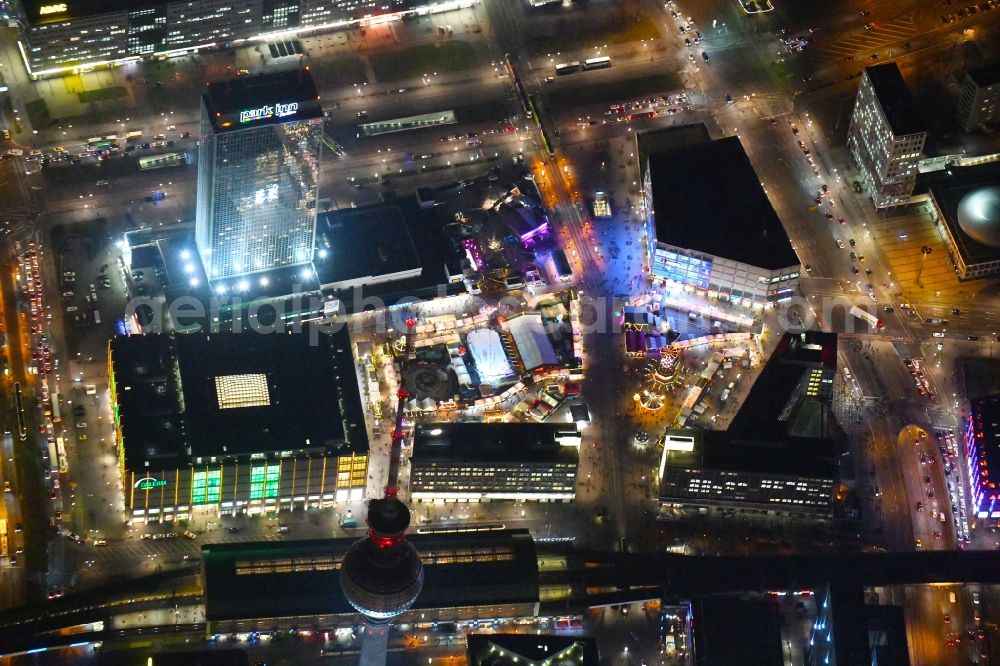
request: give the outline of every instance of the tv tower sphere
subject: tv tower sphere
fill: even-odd
[[[339,576],[341,587],[349,603],[373,624],[384,624],[410,607],[421,591],[423,582],[423,567],[418,552],[403,536],[410,523],[410,511],[394,492],[388,492],[384,498],[370,501],[367,519],[369,534],[351,545],[344,557]]]

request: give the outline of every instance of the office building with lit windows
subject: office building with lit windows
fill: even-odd
[[[125,485],[125,504],[134,522],[167,521],[201,515],[270,513],[281,510],[328,507],[338,503],[363,499],[367,482],[367,439],[348,335],[346,331],[322,335],[311,345],[308,334],[154,334],[114,337],[109,344],[109,372],[117,451]]]
[[[859,89],[848,129],[848,145],[851,157],[863,180],[869,186],[876,209],[909,203],[916,179],[918,165],[926,137],[925,127],[917,111],[915,103],[895,62],[865,68],[861,77]]]
[[[958,119],[965,131],[970,132],[978,126],[996,124],[1000,119],[1000,61],[971,70],[966,73],[958,106]]]
[[[410,498],[417,501],[467,501],[474,502],[496,500],[569,501],[575,498],[579,454],[580,434],[575,424],[525,423],[442,423],[420,423],[414,428],[413,445],[410,460]]]
[[[649,240],[650,276],[653,281],[754,310],[769,308],[794,296],[799,290],[800,262],[738,137],[729,137],[712,141],[704,125],[697,124],[644,133],[637,137],[637,151],[641,158],[644,204],[647,211],[647,236]]]
[[[210,84],[202,97],[196,225],[196,242],[209,280],[215,289],[246,291],[245,276],[311,263],[314,247],[323,119],[319,96],[308,68],[251,76]]]
[[[726,432],[685,428],[667,429],[661,438],[662,450],[659,469],[661,507],[666,513],[683,508],[749,512],[829,518],[835,514],[839,468],[831,401],[836,367],[836,334],[809,332],[799,334],[785,333]]]
[[[236,47],[244,43],[355,27],[374,17],[378,20],[452,10],[472,6],[475,0],[452,0],[445,2],[423,2],[419,0],[197,0],[158,1],[154,0],[103,0],[99,2],[58,2],[54,0],[20,0],[19,16],[22,32],[19,47],[29,74],[38,78],[119,65],[142,59],[178,56],[199,51]]]

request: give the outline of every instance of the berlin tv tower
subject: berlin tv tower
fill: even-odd
[[[408,393],[403,387],[401,374],[401,387],[397,395],[396,419],[392,439],[388,480],[383,498],[370,500],[367,515],[368,535],[352,544],[345,555],[339,573],[340,585],[348,601],[366,620],[361,646],[360,666],[382,666],[386,665],[389,625],[393,618],[408,609],[418,597],[423,585],[423,570],[419,553],[405,538],[405,532],[410,523],[410,511],[398,497],[398,481],[403,433],[403,409]],[[406,349],[402,358],[404,363],[411,349],[415,323],[414,319],[406,319]]]

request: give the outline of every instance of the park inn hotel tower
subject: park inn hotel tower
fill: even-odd
[[[298,70],[242,77],[210,84],[202,97],[196,228],[196,242],[210,283],[218,291],[247,291],[247,276],[308,264],[313,257],[323,121],[319,97],[308,67]]]

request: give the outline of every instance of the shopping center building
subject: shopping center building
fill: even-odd
[[[653,282],[683,286],[685,290],[748,308],[765,309],[790,298],[798,291],[800,263],[738,137],[711,140],[704,125],[688,125],[642,135],[638,139],[638,150],[644,167],[642,175],[645,207],[648,212],[647,226],[649,269]]]
[[[270,513],[281,510],[330,507],[337,503],[363,500],[367,481],[368,442],[347,330],[309,340],[309,334],[154,334],[113,338],[109,344],[109,372],[118,458],[124,481],[125,503],[133,522],[166,521],[205,516]]]

